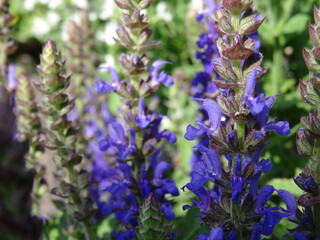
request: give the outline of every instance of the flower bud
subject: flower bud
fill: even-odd
[[[243,17],[240,22],[240,25],[238,33],[242,35],[249,35],[257,31],[257,30],[263,22],[265,18],[264,18],[260,20],[256,20],[257,18],[257,14],[252,13],[251,15]]]
[[[320,78],[319,74],[317,75],[314,74],[314,77],[311,77],[310,81],[313,87],[319,90],[320,90],[320,80],[319,76]]]
[[[167,223],[161,210],[161,207],[157,199],[155,194],[150,193],[145,199],[139,211],[138,222],[139,226],[136,230],[138,240],[155,240],[153,239],[165,240],[167,239],[172,227],[173,226]]]
[[[222,0],[222,4],[224,8],[228,9],[230,11],[237,13],[239,13],[248,9],[251,8],[252,4],[253,4],[253,0]]]
[[[114,0],[114,1],[119,8],[129,10],[133,8],[132,1],[130,0]]]
[[[320,26],[320,11],[315,5],[313,9],[314,17],[316,25]]]
[[[320,99],[319,92],[312,86],[311,82],[307,82],[301,81],[299,83],[300,93],[302,98],[308,103],[312,105],[316,106],[320,104]]]
[[[259,150],[261,148],[265,141],[267,136],[263,133],[260,131],[259,131],[252,129],[246,136],[244,142],[244,152],[255,152]]]
[[[253,49],[245,46],[239,41],[237,41],[236,44],[228,48],[223,49],[222,54],[224,56],[228,59],[233,60],[244,60],[248,58],[254,53]]]
[[[319,136],[320,138],[320,117],[318,113],[318,112],[313,110],[313,111],[310,112],[309,116],[307,116],[301,117],[301,120],[302,126],[310,131],[314,134]]]
[[[138,5],[138,9],[141,9],[139,10],[145,9],[149,7],[153,0],[142,0]]]
[[[137,45],[142,45],[146,43],[151,35],[152,31],[150,28],[147,28],[143,30],[138,37],[137,41],[136,42]]]
[[[126,27],[121,27],[117,29],[116,32],[118,36],[117,42],[121,45],[127,48],[131,48],[132,42],[132,40],[129,33],[128,32],[125,28]]]
[[[320,26],[314,25],[313,25],[309,23],[308,26],[309,35],[311,39],[313,44],[316,46],[320,46],[320,36],[319,32]]]
[[[296,141],[298,153],[301,155],[311,156],[313,151],[313,147],[312,138],[310,135],[309,131],[303,128],[300,128],[296,135]]]
[[[312,51],[313,50],[309,51],[305,49],[304,50],[303,52],[305,63],[310,71],[313,72],[320,73],[320,64],[318,64],[318,63],[314,55],[313,55]]]

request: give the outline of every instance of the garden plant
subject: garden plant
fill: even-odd
[[[320,240],[320,3],[315,0],[94,0],[24,0],[0,0],[0,240],[96,240],[103,239],[174,240],[246,240],[275,239]]]

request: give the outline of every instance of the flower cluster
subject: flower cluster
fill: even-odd
[[[42,101],[38,106],[41,116],[47,116],[41,119],[45,130],[46,137],[40,142],[47,148],[58,153],[52,156],[57,168],[56,179],[59,186],[52,189],[51,193],[59,197],[61,202],[57,206],[64,211],[69,211],[67,214],[73,217],[69,219],[68,225],[76,226],[80,234],[84,234],[87,239],[94,239],[94,232],[90,223],[92,220],[90,217],[94,211],[93,206],[89,204],[92,201],[86,195],[86,188],[88,183],[89,175],[87,171],[83,169],[79,170],[78,166],[82,161],[82,155],[76,150],[76,142],[78,135],[77,129],[72,125],[72,121],[68,120],[68,113],[74,108],[74,100],[71,100],[69,95],[66,90],[69,86],[71,77],[65,74],[65,62],[57,48],[55,42],[48,40],[44,46],[40,59],[40,63],[37,67],[42,79],[39,83],[33,82],[41,95]],[[64,199],[68,199],[67,203]]]
[[[302,98],[308,103],[317,108],[311,111],[308,116],[301,117],[301,122],[302,126],[297,133],[296,137],[297,147],[299,154],[306,156],[309,160],[308,164],[299,175],[294,179],[295,183],[305,192],[298,198],[298,205],[303,206],[303,211],[297,208],[296,211],[296,215],[289,220],[299,225],[290,231],[297,240],[320,239],[320,219],[319,215],[320,205],[320,177],[319,173],[320,165],[320,147],[319,143],[320,139],[320,115],[319,111],[320,97],[319,91],[320,87],[320,78],[319,74],[320,66],[318,62],[317,62],[320,58],[319,52],[320,48],[320,36],[319,32],[320,28],[320,10],[314,6],[314,14],[315,24],[313,25],[309,24],[308,28],[311,39],[314,46],[311,50],[304,49],[304,56],[305,62],[311,74],[310,82],[300,81],[299,85]]]
[[[128,54],[122,53],[119,60],[125,71],[125,79],[121,80],[117,71],[111,67],[106,68],[110,74],[111,81],[100,80],[96,82],[96,92],[101,93],[112,91],[121,96],[123,104],[117,117],[105,124],[107,129],[105,139],[100,139],[99,149],[106,152],[105,160],[95,159],[92,166],[91,193],[99,209],[100,218],[114,213],[116,219],[122,223],[114,231],[115,239],[132,239],[136,234],[134,230],[138,225],[137,216],[139,212],[139,207],[150,193],[153,193],[158,200],[162,211],[165,217],[171,221],[174,217],[171,202],[166,199],[167,193],[176,197],[179,193],[177,187],[167,173],[172,165],[162,157],[160,143],[163,138],[173,144],[176,140],[176,136],[172,133],[162,129],[161,122],[164,116],[150,110],[146,104],[146,98],[156,91],[161,84],[170,87],[173,83],[173,78],[160,69],[169,62],[158,60],[153,62],[149,70],[150,61],[145,52],[159,45],[159,41],[149,41],[152,31],[148,27],[148,19],[142,10],[147,9],[152,1],[133,1],[115,0],[116,5],[123,10],[121,21],[122,26],[116,31],[118,37],[114,39],[120,45],[128,49]]]
[[[28,145],[26,141],[20,142],[14,139],[15,129],[15,117],[13,111],[11,97],[10,95],[3,85],[0,85],[0,142],[1,146],[0,151],[0,171],[1,175],[0,188],[0,204],[1,208],[0,217],[0,223],[1,239],[22,239],[31,240],[40,239],[41,235],[42,223],[39,218],[32,216],[32,206],[31,195],[35,171],[26,169],[25,165],[25,156],[28,151]]]
[[[203,23],[204,21],[209,31],[206,33],[201,33],[197,42],[197,46],[198,46],[200,50],[196,52],[196,58],[202,61],[202,63],[205,71],[196,73],[196,76],[192,80],[191,85],[192,83],[192,95],[196,98],[202,98],[206,96],[214,94],[216,92],[217,88],[211,80],[214,76],[216,79],[217,75],[212,66],[212,59],[219,56],[219,52],[217,48],[216,41],[218,40],[219,36],[215,29],[213,24],[208,18],[218,7],[214,1],[207,0],[206,2],[209,9],[204,13],[198,14],[196,18],[198,22]]]
[[[203,145],[199,144],[196,148],[202,156],[194,165],[191,174],[191,181],[185,187],[191,191],[199,198],[199,202],[194,201],[196,207],[200,209],[201,218],[211,231],[210,240],[214,235],[218,239],[229,239],[242,238],[260,239],[260,234],[267,235],[272,234],[274,227],[284,217],[291,217],[294,213],[296,204],[293,196],[284,190],[277,190],[268,185],[258,190],[258,182],[262,173],[271,170],[272,166],[269,160],[259,159],[270,131],[274,130],[281,135],[288,135],[290,131],[289,124],[282,121],[275,123],[275,119],[269,120],[269,113],[274,103],[275,97],[268,97],[256,90],[256,83],[269,70],[260,66],[263,58],[261,53],[257,52],[253,35],[265,19],[259,19],[257,13],[251,8],[253,1],[231,0],[222,0],[222,8],[214,11],[211,23],[221,36],[216,42],[220,57],[212,60],[213,69],[219,76],[212,82],[217,86],[218,96],[203,96],[199,101],[208,118],[196,122],[197,127],[189,125],[185,134],[186,140],[195,140],[204,134],[209,137],[209,142]],[[286,205],[287,209],[267,206],[267,204],[275,190]],[[212,189],[206,188],[208,180],[214,184]],[[201,235],[198,239],[207,239],[206,235]],[[191,207],[185,205],[185,209]]]

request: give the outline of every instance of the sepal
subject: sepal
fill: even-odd
[[[138,219],[139,227],[136,229],[136,233],[138,240],[155,240],[153,239],[165,240],[167,239],[172,227],[173,226],[165,221],[164,215],[161,210],[161,207],[157,199],[155,194],[151,193],[145,198],[144,203],[140,207]]]
[[[222,3],[223,7],[227,9],[232,12],[239,13],[243,11],[247,10],[252,7],[253,1],[254,0],[222,0]]]

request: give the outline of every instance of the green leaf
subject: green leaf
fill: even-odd
[[[285,25],[283,31],[283,33],[290,34],[295,34],[300,33],[304,31],[307,25],[307,23],[309,19],[308,15],[304,14],[298,14],[289,19],[289,20]]]

